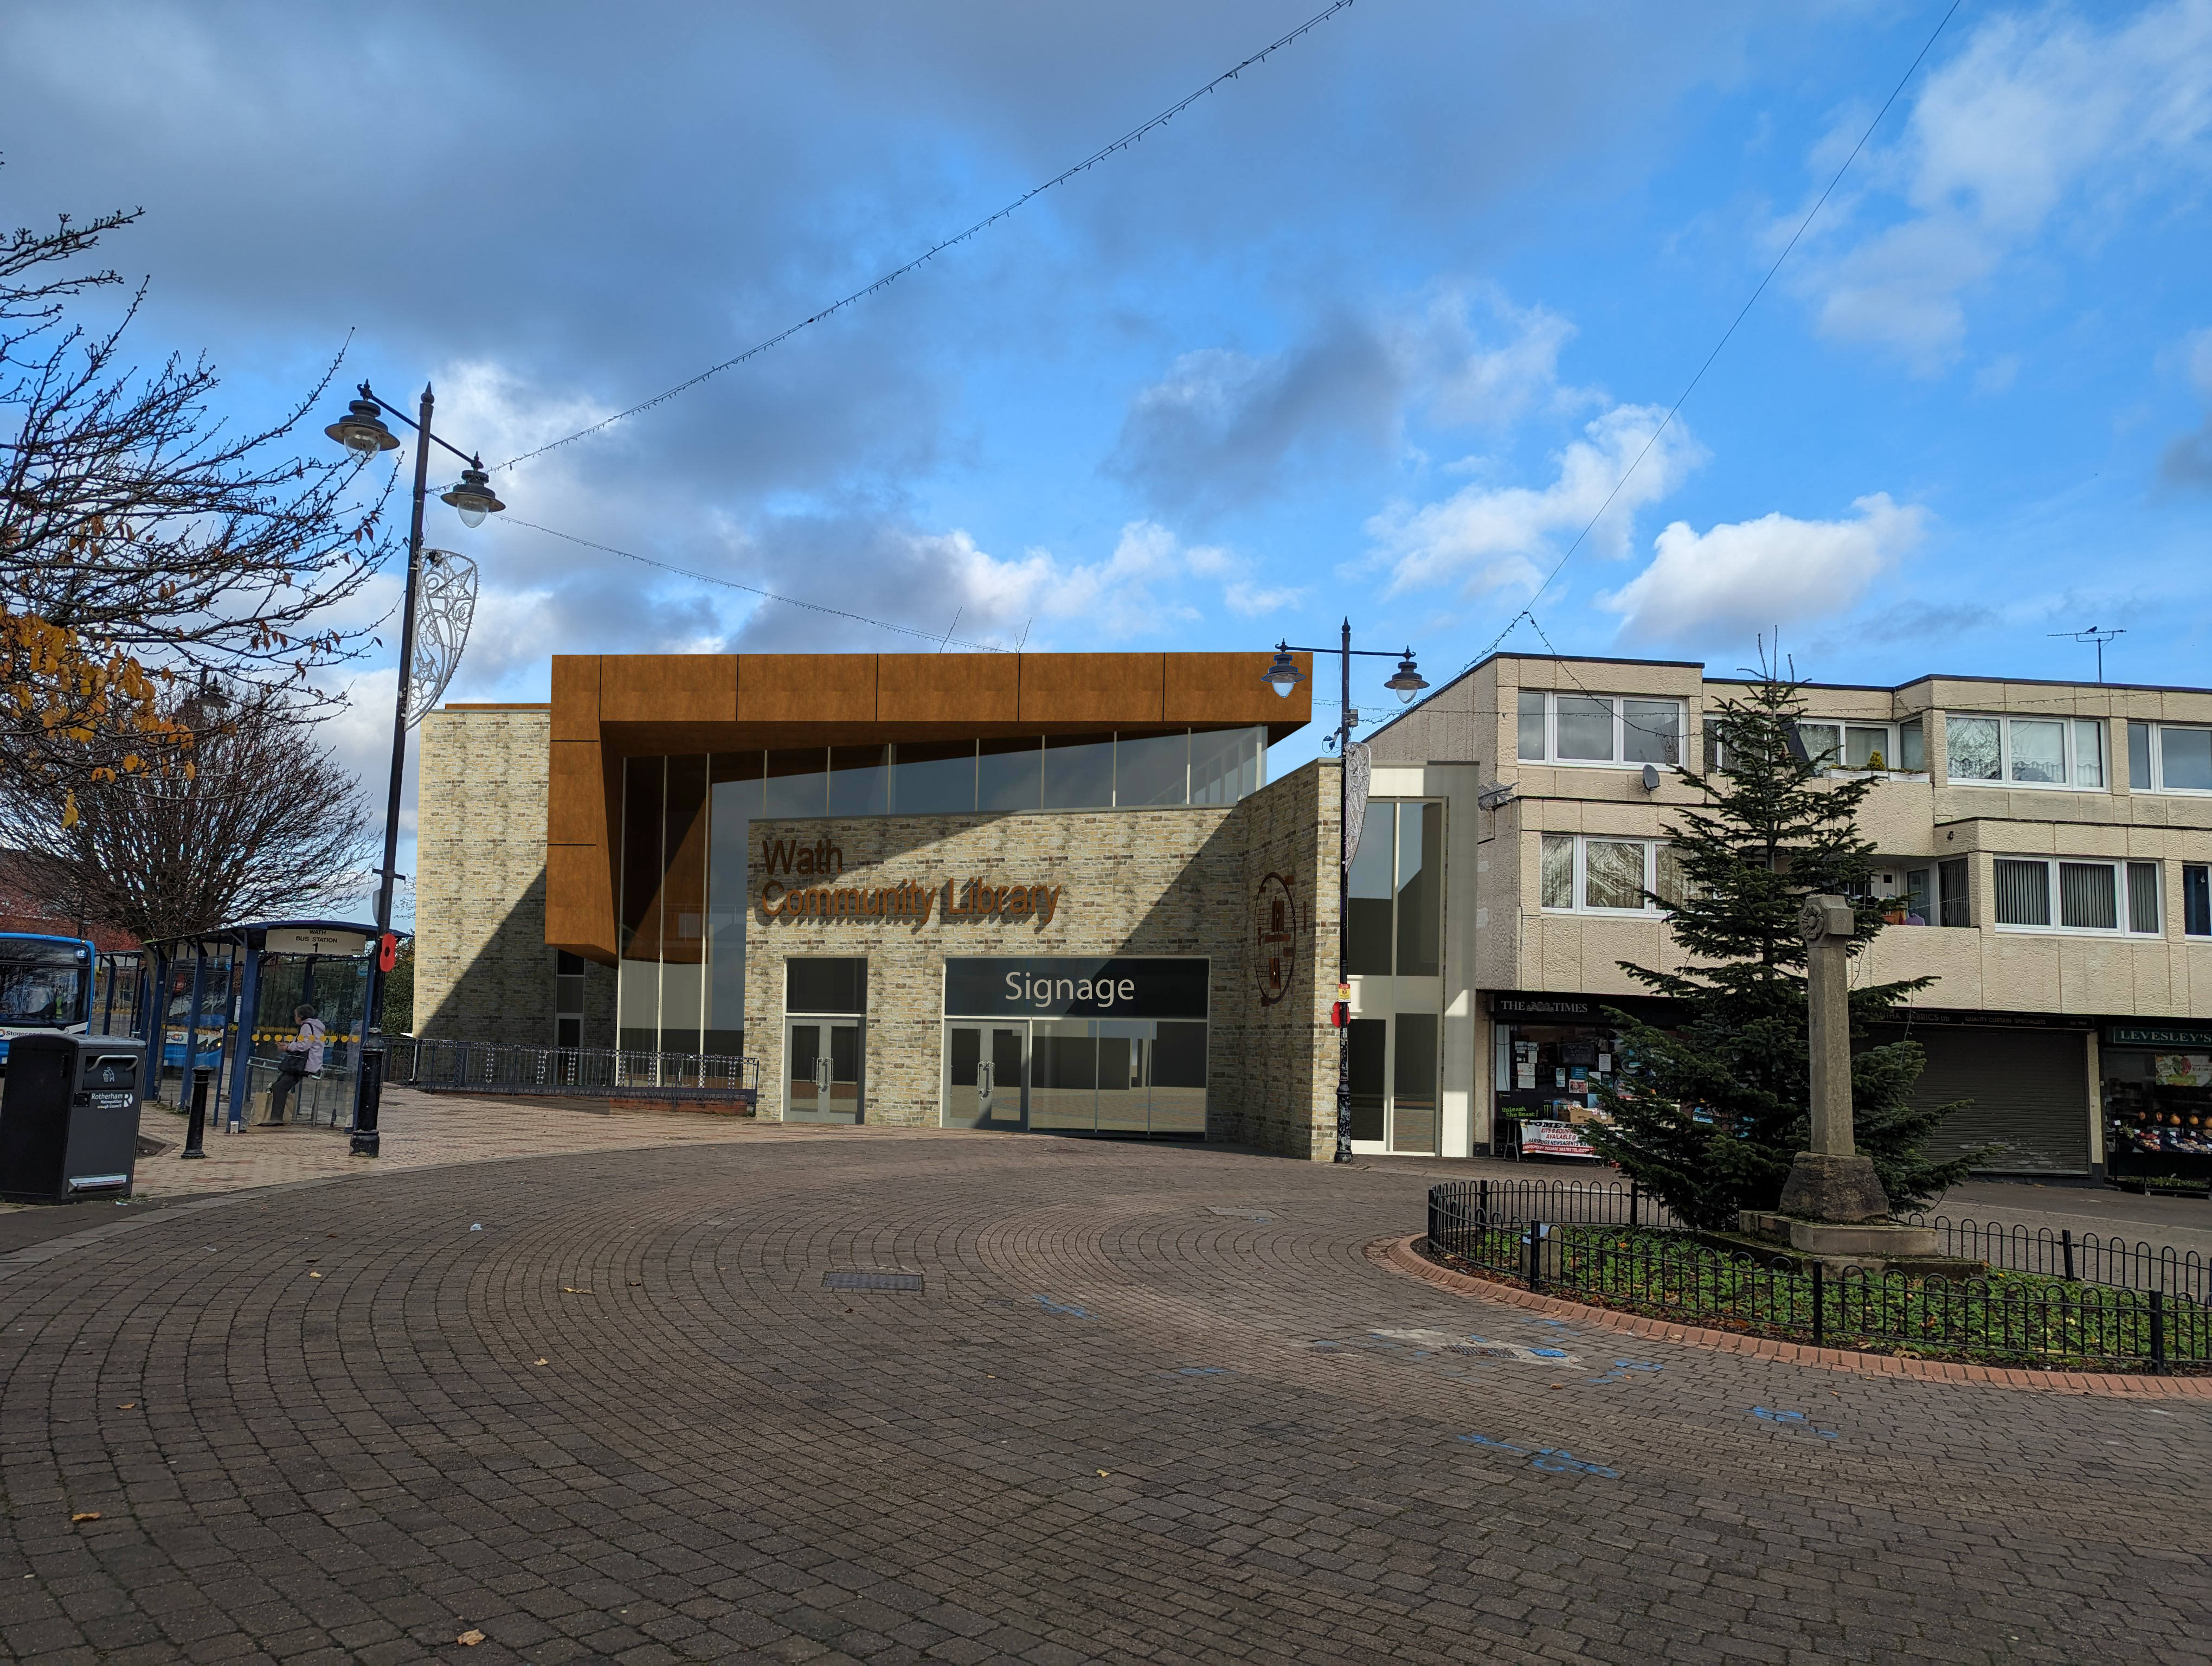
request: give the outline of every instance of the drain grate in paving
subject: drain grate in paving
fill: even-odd
[[[825,1274],[823,1281],[824,1288],[848,1290],[884,1292],[921,1292],[924,1288],[923,1274],[911,1273],[870,1271],[833,1271]]]

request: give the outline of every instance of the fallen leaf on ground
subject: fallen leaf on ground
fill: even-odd
[[[486,1640],[486,1634],[480,1630],[472,1628],[459,1634],[455,1639],[458,1644],[464,1646],[474,1646]]]
[[[311,1271],[308,1275],[311,1278],[319,1279],[324,1276],[319,1271]]]
[[[123,1402],[118,1406],[118,1409],[132,1409],[136,1408],[137,1402]]]
[[[550,1362],[548,1359],[541,1357],[533,1360],[532,1365],[539,1366],[548,1365]]]
[[[580,1287],[562,1286],[562,1293],[593,1293],[588,1287]]]
[[[102,1518],[100,1511],[83,1511],[73,1514],[70,1519],[73,1524],[96,1522]]]
[[[1103,1469],[1099,1469],[1096,1473],[1098,1477],[1103,1478],[1108,1477],[1109,1472]]]

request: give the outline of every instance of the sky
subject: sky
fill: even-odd
[[[748,586],[960,644],[1059,650],[1266,648],[1279,640],[1411,649],[1438,684],[1498,644],[1521,651],[1692,659],[1732,675],[1776,641],[1803,678],[1887,684],[1927,672],[2090,678],[2094,650],[2064,634],[2103,626],[2112,681],[2205,685],[2212,637],[2212,0],[2083,6],[1961,3],[1908,81],[1950,0],[1643,5],[1359,0],[1167,124],[884,289],[652,410],[492,475],[510,509],[471,532],[434,502],[431,540],[477,562],[483,590],[450,700],[544,700],[551,653],[913,649],[921,638],[729,587]],[[248,422],[292,400],[343,350],[340,387],[363,376],[394,399],[435,385],[440,434],[496,465],[605,418],[805,319],[1093,153],[1319,11],[1326,1],[883,3],[316,7],[9,0],[0,82],[0,220],[143,207],[105,254],[150,290],[133,336],[141,359],[205,351],[225,374],[223,416]],[[336,675],[351,701],[326,733],[381,809],[395,673],[378,651]],[[1275,749],[1277,773],[1314,754],[1336,713],[1317,700],[1314,728]],[[1361,661],[1353,703],[1386,717],[1385,660]],[[393,610],[398,573],[362,597],[349,623]],[[543,527],[650,558],[659,569],[549,536]]]

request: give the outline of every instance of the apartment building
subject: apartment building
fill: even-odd
[[[1963,1104],[1938,1128],[1936,1152],[1991,1147],[1990,1170],[2093,1177],[2111,1167],[2164,1172],[2212,1170],[2212,690],[1932,676],[1895,686],[1808,685],[1802,736],[1836,776],[1874,779],[1859,826],[1880,853],[1873,885],[1891,922],[1857,964],[1868,981],[1933,977],[1897,1027],[1928,1050],[1918,1095],[1929,1105]],[[1517,1147],[1571,1149],[1616,1057],[1609,1006],[1665,1023],[1671,1014],[1621,968],[1679,964],[1660,903],[1674,882],[1668,837],[1678,807],[1693,800],[1677,770],[1716,764],[1712,717],[1743,685],[1693,663],[1500,654],[1481,661],[1373,736],[1372,802],[1352,871],[1350,939],[1356,1144],[1363,1149],[1480,1155]]]

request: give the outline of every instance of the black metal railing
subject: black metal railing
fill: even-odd
[[[1632,1183],[1565,1182],[1493,1178],[1441,1184],[1430,1189],[1432,1214],[1440,1195],[1493,1219],[1643,1226],[1676,1231],[1684,1225],[1665,1205]]]
[[[1494,1209],[1480,1207],[1480,1182],[1433,1187],[1429,1197],[1429,1250],[1449,1262],[1540,1290],[1682,1322],[1710,1325],[1827,1347],[1966,1358],[1991,1364],[2203,1368],[2212,1365],[2212,1309],[2185,1291],[1997,1269],[1990,1278],[1963,1280],[1848,1268],[1838,1274],[1804,1257],[1760,1257],[1717,1249],[1683,1231],[1624,1218],[1649,1201],[1630,1194],[1612,1221],[1541,1219],[1509,1194]],[[1616,1207],[1585,1197],[1577,1201],[1584,1210]]]
[[[387,1082],[428,1090],[495,1094],[614,1096],[628,1097],[703,1099],[726,1098],[757,1104],[761,1061],[752,1057],[603,1049],[533,1047],[508,1043],[398,1037],[388,1043]]]
[[[2212,1304],[2212,1271],[2202,1252],[2112,1237],[2020,1225],[1911,1213],[1898,1217],[1906,1224],[1935,1227],[1941,1253],[1987,1262],[1992,1268],[2097,1284],[2186,1296],[2201,1305]]]

